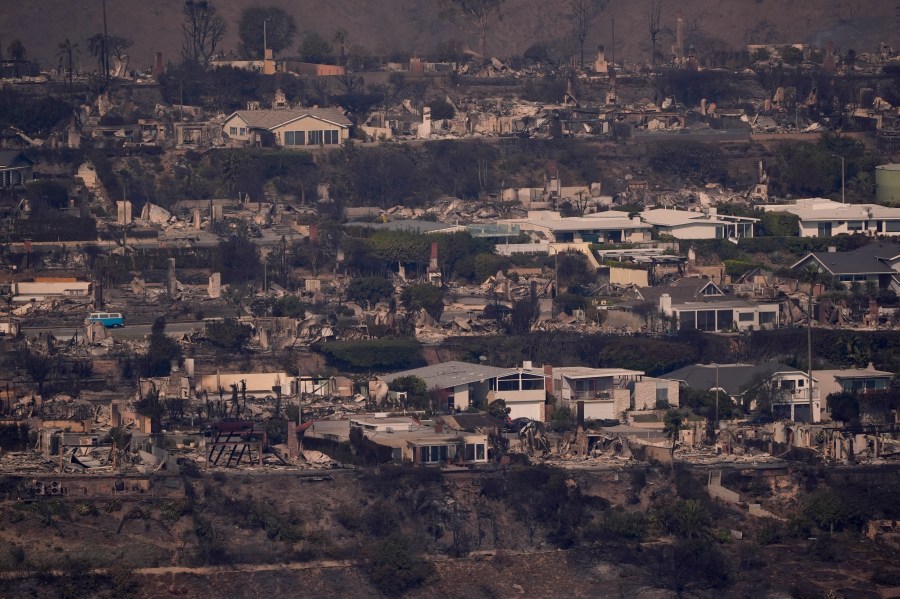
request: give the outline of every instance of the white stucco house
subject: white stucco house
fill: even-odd
[[[525,218],[499,220],[498,224],[518,227],[520,231],[527,233],[533,237],[557,243],[636,243],[650,240],[651,225],[644,223],[637,217],[631,217],[624,211],[608,210],[581,217],[564,217],[554,211],[529,211]]]
[[[241,110],[233,113],[223,122],[223,132],[229,139],[255,146],[273,144],[280,147],[338,146],[349,138],[352,122],[337,108],[295,108],[290,109]]]
[[[546,419],[544,406],[546,401],[545,378],[542,370],[532,368],[531,363],[525,362],[520,368],[501,368],[457,361],[449,361],[442,363],[381,376],[380,378],[389,384],[394,380],[402,377],[413,376],[420,378],[426,383],[428,389],[441,395],[447,411],[466,410],[473,406],[484,408],[492,401],[503,399],[510,410],[509,418],[525,417],[540,421]]]
[[[812,198],[808,199],[799,199],[790,204],[759,206],[766,212],[784,212],[796,215],[799,219],[799,236],[804,237],[829,237],[841,234],[857,234],[895,236],[900,235],[900,208],[888,207],[875,204],[846,204],[822,198]]]
[[[661,235],[668,235],[677,239],[731,239],[750,238],[754,236],[754,226],[758,219],[747,217],[727,215],[719,215],[715,207],[710,207],[705,211],[692,211],[672,209],[652,209],[641,212],[640,217],[643,222],[652,225]]]

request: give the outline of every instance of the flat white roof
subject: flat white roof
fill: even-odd
[[[651,226],[636,219],[631,219],[626,216],[619,216],[598,218],[593,216],[577,217],[560,217],[554,213],[552,217],[529,217],[521,219],[512,219],[505,221],[510,224],[519,225],[521,229],[526,229],[528,225],[547,228],[552,231],[590,231],[597,230],[650,229]]]
[[[711,215],[700,212],[671,209],[650,209],[640,213],[640,218],[651,225],[659,226],[713,225],[732,224],[736,222],[757,222],[758,219],[715,214]]]
[[[598,378],[605,377],[628,376],[642,376],[645,372],[619,368],[602,368],[576,367],[561,367],[552,369],[554,374],[559,373],[567,378],[574,379]]]
[[[837,379],[864,378],[880,378],[893,377],[893,372],[880,371],[872,369],[864,369],[857,368],[853,369],[827,370],[812,370],[816,376],[823,377],[831,376]]]
[[[760,206],[765,212],[785,212],[797,215],[803,221],[859,220],[878,219],[900,219],[900,208],[887,207],[876,204],[846,204],[823,198],[811,198],[807,199],[798,199],[793,204],[770,205]]]

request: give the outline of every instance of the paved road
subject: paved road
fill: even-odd
[[[52,326],[50,327],[22,327],[22,332],[27,336],[33,337],[41,333],[50,332],[59,339],[67,339],[73,337],[77,329],[81,335],[84,331],[83,327],[63,326]],[[125,339],[138,339],[150,334],[153,324],[126,324],[126,327],[109,329],[114,338]],[[166,334],[181,335],[196,330],[201,330],[205,324],[201,321],[192,321],[188,322],[166,322]]]

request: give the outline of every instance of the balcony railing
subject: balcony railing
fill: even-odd
[[[594,400],[613,401],[612,391],[583,391],[581,392],[573,392],[573,399],[578,400]]]

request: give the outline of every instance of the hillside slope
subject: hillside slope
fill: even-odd
[[[659,47],[665,55],[673,42],[676,14],[680,9],[686,20],[688,42],[697,41],[697,48],[716,46],[738,49],[747,43],[825,43],[832,39],[840,49],[874,50],[882,40],[900,46],[894,3],[883,0],[699,0],[663,1]],[[216,4],[230,26],[223,49],[232,51],[238,47],[237,26],[243,8],[259,4],[279,6],[295,16],[300,33],[314,31],[329,39],[340,26],[349,31],[352,42],[380,52],[403,51],[426,53],[442,40],[455,38],[476,49],[477,37],[469,25],[441,20],[438,0],[219,0]],[[31,56],[48,66],[57,64],[57,45],[67,38],[80,44],[79,60],[83,68],[94,67],[85,39],[102,30],[101,0],[20,0],[6,3],[0,11],[0,39],[5,53],[11,39],[20,38]],[[108,3],[109,34],[133,38],[132,65],[149,65],[155,52],[162,51],[165,60],[178,60],[181,44],[181,0],[116,0]],[[487,50],[496,56],[519,54],[535,42],[549,42],[567,36],[571,26],[565,14],[566,1],[547,3],[536,0],[506,0],[502,7],[502,19],[491,24]],[[611,23],[615,17],[616,59],[634,61],[649,57],[648,17],[650,0],[631,2],[610,0],[596,18],[586,44],[588,56],[598,43],[611,47]]]

